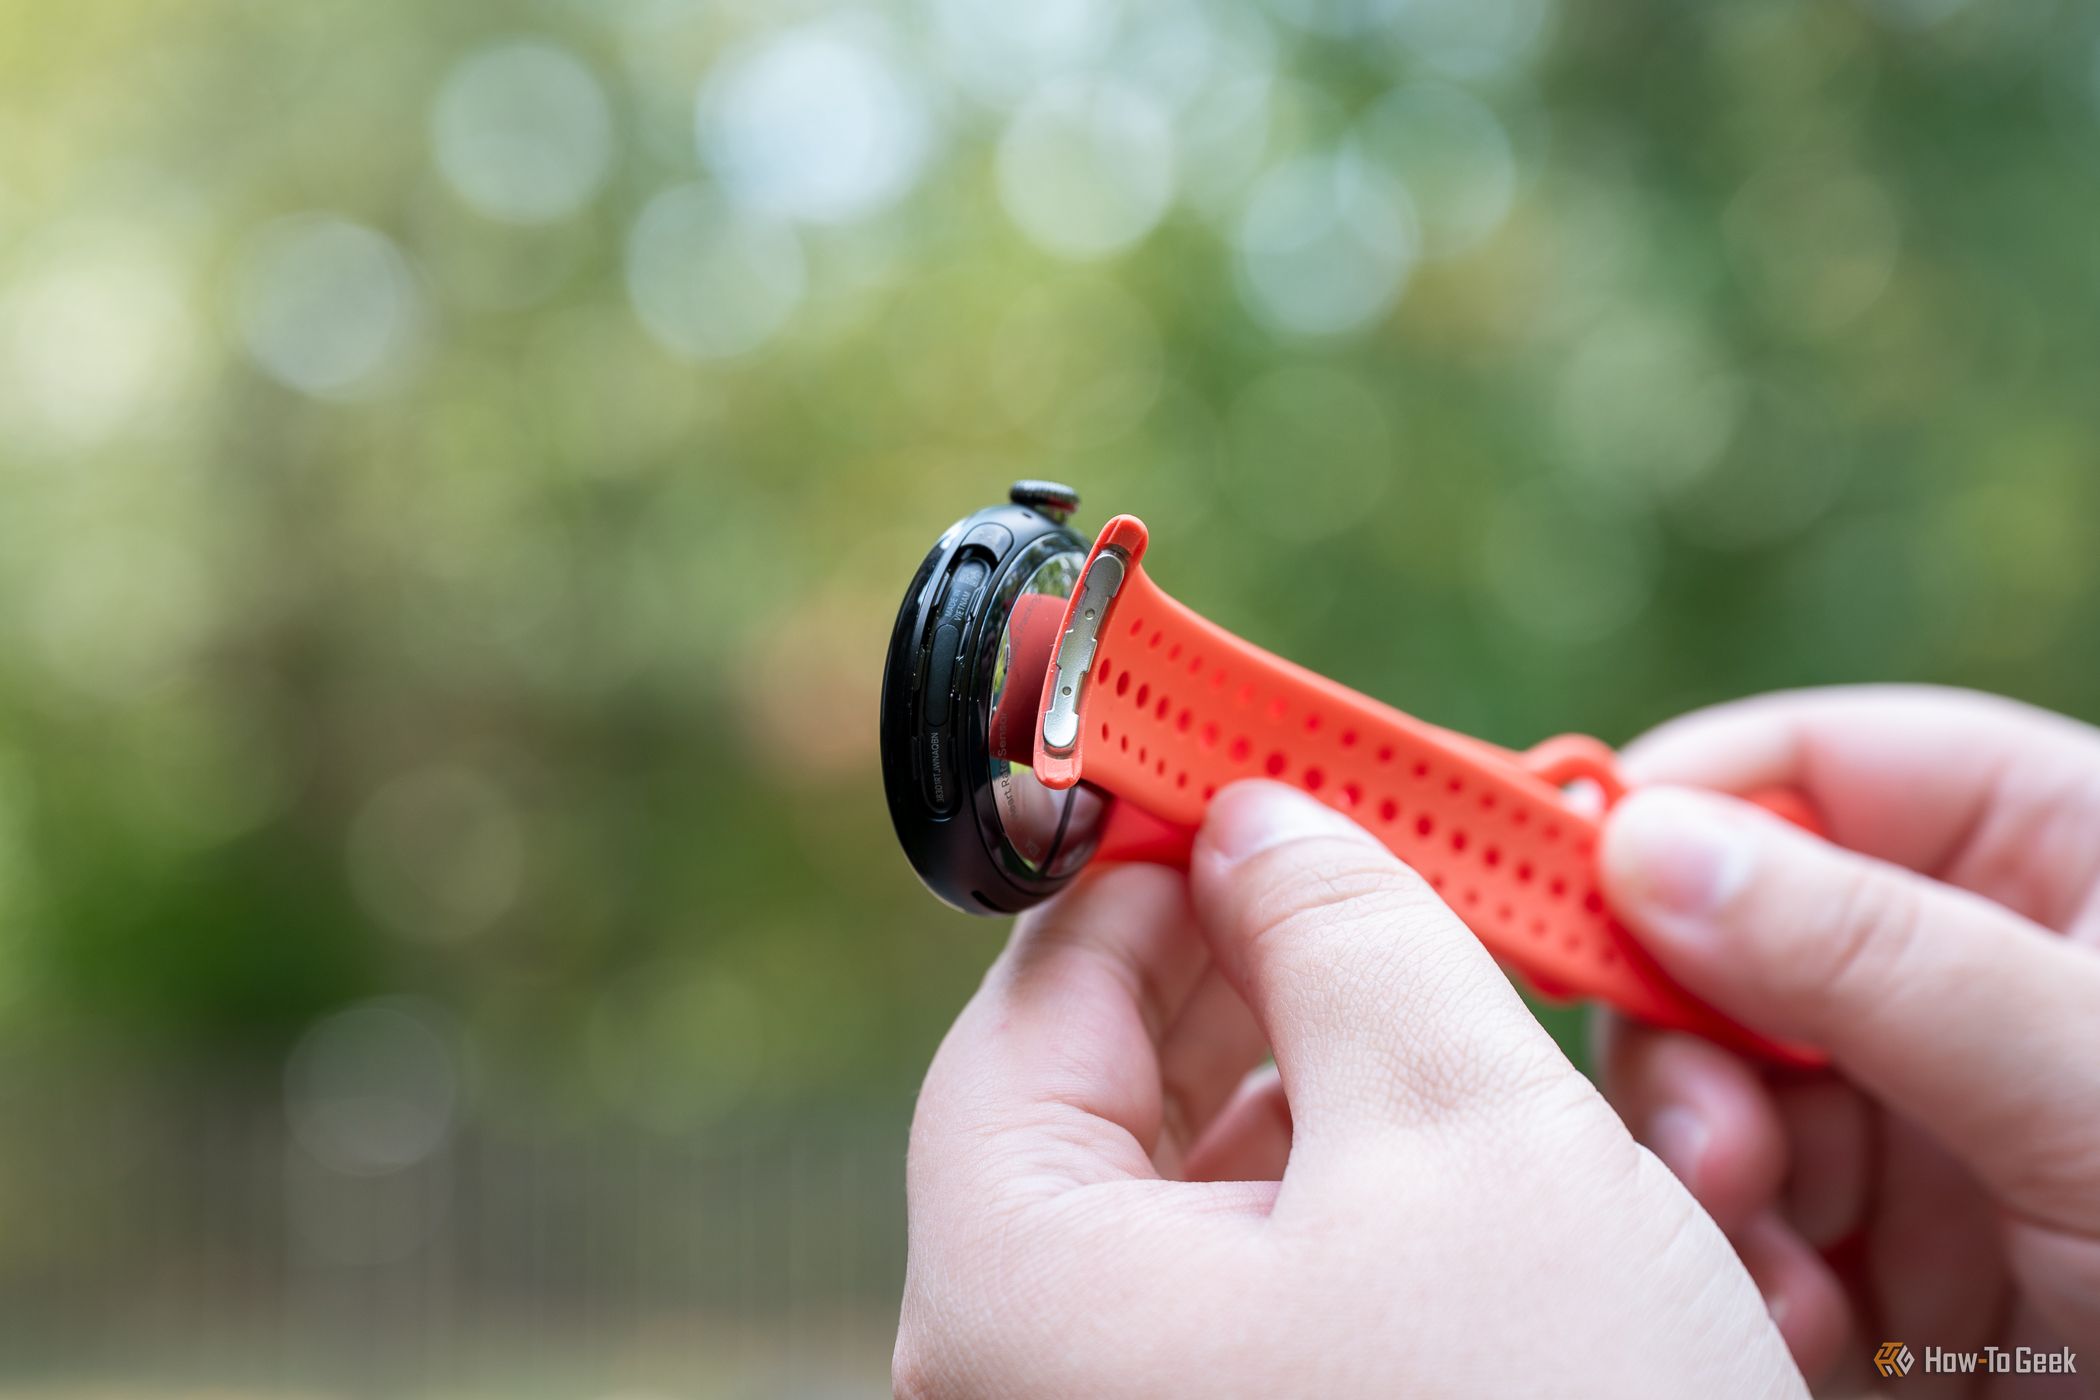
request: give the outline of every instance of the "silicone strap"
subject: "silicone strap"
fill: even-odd
[[[1604,905],[1594,866],[1599,817],[1568,800],[1565,785],[1586,780],[1607,809],[1624,791],[1610,748],[1594,738],[1563,736],[1520,754],[1426,723],[1257,648],[1204,619],[1160,590],[1140,566],[1147,538],[1142,522],[1126,515],[1108,522],[1088,559],[1088,572],[1111,550],[1123,574],[1095,629],[1076,626],[1091,595],[1084,582],[1066,611],[1058,654],[1045,680],[1035,751],[1035,775],[1054,789],[1084,779],[1147,811],[1168,830],[1196,826],[1215,791],[1236,779],[1263,776],[1289,783],[1351,815],[1429,881],[1496,957],[1549,997],[1596,997],[1651,1024],[1690,1031],[1764,1057],[1802,1065],[1822,1062],[1813,1049],[1776,1043],[1734,1024],[1675,984]],[[1061,750],[1049,715],[1063,686],[1073,686],[1077,735]]]

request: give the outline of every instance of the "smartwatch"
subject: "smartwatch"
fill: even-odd
[[[1424,877],[1503,965],[1548,999],[1595,998],[1652,1025],[1688,1031],[1783,1064],[1821,1064],[1813,1048],[1772,1041],[1729,1020],[1673,982],[1604,903],[1595,863],[1601,817],[1626,791],[1611,748],[1598,739],[1569,734],[1519,753],[1426,722],[1273,655],[1212,623],[1161,590],[1144,568],[1148,532],[1134,516],[1116,516],[1090,544],[1068,526],[1078,496],[1057,483],[1019,481],[1005,503],[970,515],[945,531],[914,577],[892,633],[882,690],[880,741],[886,796],[901,845],[925,885],[950,905],[982,914],[1016,913],[1056,893],[1088,860],[1143,859],[1183,865],[1209,800],[1229,782],[1258,776],[1289,784],[1349,815]],[[1793,793],[1752,799],[1806,826],[1814,819]]]

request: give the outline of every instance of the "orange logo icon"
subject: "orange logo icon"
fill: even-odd
[[[1874,1363],[1881,1376],[1888,1378],[1906,1376],[1914,1366],[1914,1357],[1908,1346],[1900,1342],[1890,1341],[1881,1345],[1875,1353]]]

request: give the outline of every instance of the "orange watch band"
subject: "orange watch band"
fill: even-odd
[[[1216,790],[1239,778],[1264,777],[1291,784],[1349,814],[1426,879],[1498,959],[1548,997],[1595,997],[1654,1025],[1689,1030],[1766,1058],[1802,1065],[1821,1062],[1814,1050],[1770,1041],[1727,1019],[1673,982],[1606,907],[1598,885],[1595,856],[1600,817],[1569,802],[1563,786],[1583,779],[1596,785],[1606,808],[1623,793],[1611,750],[1599,740],[1565,735],[1520,754],[1424,722],[1266,652],[1209,622],[1159,589],[1142,567],[1147,531],[1135,517],[1119,516],[1104,527],[1065,613],[1043,688],[1035,742],[1035,776],[1054,789],[1083,779],[1177,828],[1195,827]]]

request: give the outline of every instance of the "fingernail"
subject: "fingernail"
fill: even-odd
[[[1747,880],[1752,859],[1749,835],[1714,808],[1715,799],[1657,790],[1628,799],[1608,827],[1604,855],[1621,896],[1636,899],[1656,912],[1694,916],[1711,914],[1724,905]]]
[[[1245,781],[1224,789],[1213,802],[1206,821],[1205,836],[1210,847],[1232,864],[1242,862],[1272,847],[1307,837],[1342,838],[1377,844],[1367,832],[1344,816],[1295,789],[1270,781]]]
[[[1709,1135],[1706,1126],[1694,1112],[1681,1106],[1671,1105],[1658,1110],[1648,1122],[1643,1140],[1678,1180],[1690,1186],[1704,1153]]]

